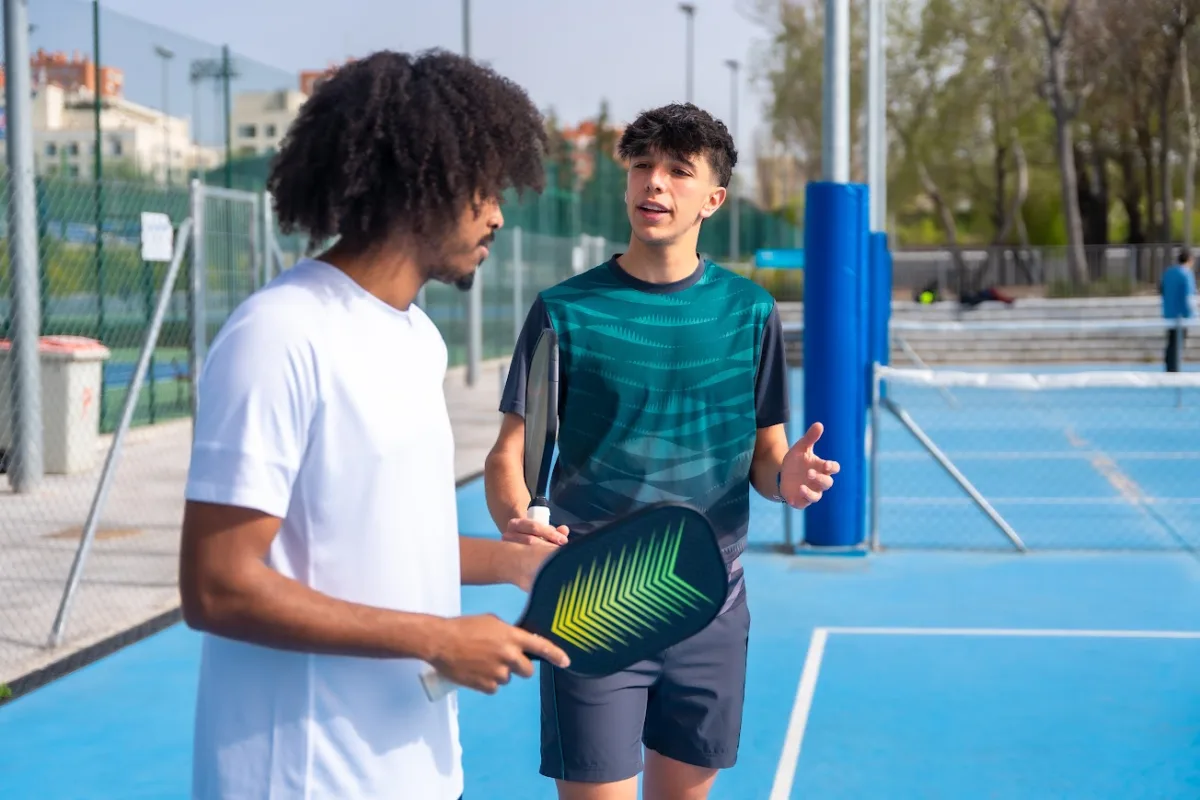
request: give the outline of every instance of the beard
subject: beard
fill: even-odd
[[[468,247],[443,246],[439,248],[430,248],[427,257],[422,259],[426,265],[425,271],[427,278],[451,285],[463,292],[470,291],[475,281],[476,273],[481,264],[476,264],[467,271],[454,265],[464,263],[479,246],[490,247],[496,238],[494,233],[485,237],[478,242]]]

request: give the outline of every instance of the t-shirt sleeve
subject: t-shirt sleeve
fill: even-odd
[[[251,314],[231,321],[213,343],[202,371],[189,472],[185,493],[189,500],[252,508],[282,519],[286,515],[294,483],[301,466],[317,404],[316,380],[310,345],[295,324],[268,316],[255,318]]]
[[[527,379],[533,354],[542,331],[553,327],[548,313],[540,294],[534,301],[528,313],[515,347],[499,408],[502,413],[515,413],[524,416],[525,410],[524,404]],[[560,377],[560,395],[562,386]]]
[[[763,329],[761,351],[756,380],[755,399],[758,428],[764,428],[788,422],[790,415],[790,402],[788,376],[783,329],[777,306],[773,306]]]

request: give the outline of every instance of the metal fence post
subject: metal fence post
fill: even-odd
[[[207,321],[205,291],[207,280],[207,270],[205,258],[205,198],[204,185],[197,179],[192,179],[191,184],[192,214],[192,232],[191,289],[191,310],[192,322],[190,364],[192,419],[196,419],[198,412],[198,385],[207,347]]]
[[[41,327],[36,195],[31,104],[31,75],[27,0],[7,0],[4,4],[5,41],[5,66],[8,72],[6,100],[10,125],[8,130],[9,202],[9,252],[12,269],[12,348],[9,361],[12,397],[12,455],[9,461],[9,480],[14,492],[32,491],[43,477],[43,425],[41,403],[41,372],[38,340]]]
[[[471,386],[477,385],[482,355],[482,319],[484,270],[480,269],[476,271],[473,284],[468,294],[467,369],[466,374],[466,385]]]
[[[514,345],[519,338],[523,325],[523,275],[524,271],[522,229],[518,227],[513,230],[513,297]]]

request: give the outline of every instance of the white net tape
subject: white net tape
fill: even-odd
[[[1092,334],[1111,332],[1163,332],[1179,327],[1186,329],[1200,328],[1200,320],[1130,319],[1087,320],[987,320],[960,322],[934,322],[914,320],[893,320],[889,327],[892,332],[915,333],[1025,332],[1034,333],[1041,332]]]

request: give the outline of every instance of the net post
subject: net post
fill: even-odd
[[[888,244],[887,234],[883,232],[871,232],[870,237],[870,258],[869,265],[870,297],[869,326],[870,359],[872,363],[887,366],[890,362],[890,338],[889,334],[892,287],[892,257]],[[886,396],[886,384],[880,386],[881,396]]]
[[[882,383],[879,363],[875,361],[872,365],[871,385],[869,466],[870,474],[870,542],[869,549],[876,553],[879,549],[879,534],[880,494],[878,457],[880,434],[880,422],[879,407],[882,391]]]
[[[1183,370],[1186,353],[1184,319],[1178,316],[1175,321],[1175,338],[1177,357],[1177,365],[1179,370]],[[1180,386],[1176,391],[1176,408],[1183,408],[1183,390]]]
[[[868,192],[864,185],[813,181],[806,188],[804,312],[805,330],[821,334],[804,336],[804,429],[819,421],[826,429],[818,446],[822,456],[839,462],[841,469],[833,486],[818,503],[806,507],[804,543],[811,548],[855,549],[862,546],[865,532],[865,443],[869,365],[867,346],[866,297]]]

